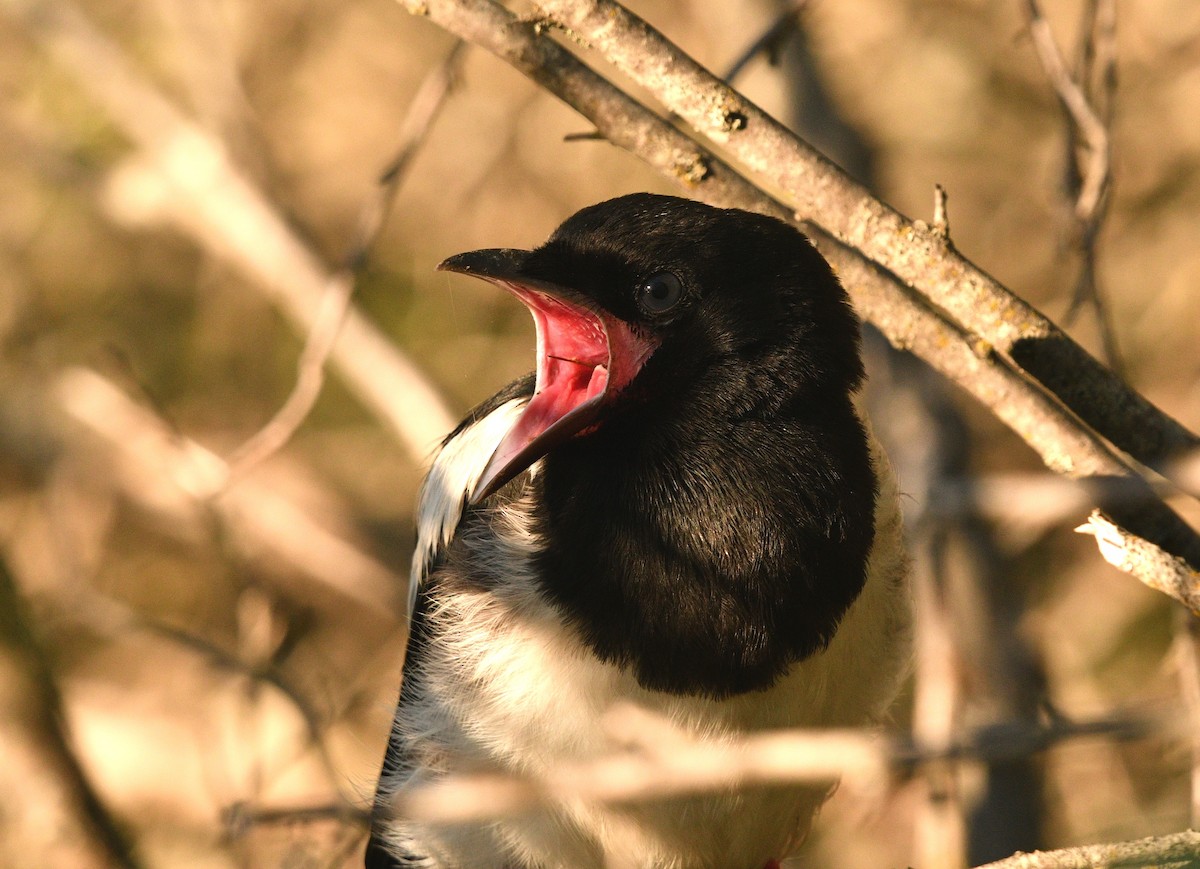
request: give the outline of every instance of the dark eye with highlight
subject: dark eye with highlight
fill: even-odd
[[[636,296],[638,304],[647,314],[662,314],[674,308],[680,301],[683,295],[683,285],[677,276],[669,272],[654,274],[638,286]]]

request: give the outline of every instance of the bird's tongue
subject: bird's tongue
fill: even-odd
[[[603,395],[609,379],[610,353],[605,327],[600,318],[593,312],[544,294],[513,286],[512,290],[529,308],[535,321],[537,336],[537,373],[535,393],[517,426],[532,439],[547,432],[553,425]]]
[[[655,348],[657,343],[632,331],[623,321],[604,312],[599,312],[535,289],[505,281],[500,284],[524,302],[534,318],[537,335],[536,391],[517,422],[500,443],[478,483],[474,500],[486,497],[561,442],[593,426],[605,398],[614,394],[630,382]]]

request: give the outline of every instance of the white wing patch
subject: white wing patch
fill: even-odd
[[[506,433],[513,427],[529,398],[519,398],[508,401],[478,420],[466,426],[440,450],[422,487],[417,513],[417,543],[413,558],[410,576],[408,611],[411,616],[420,586],[437,556],[453,537],[465,507],[472,495],[487,464]]]

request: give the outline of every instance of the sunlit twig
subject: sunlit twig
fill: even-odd
[[[1026,0],[1030,34],[1041,65],[1056,93],[1068,119],[1069,161],[1069,191],[1072,197],[1073,241],[1080,254],[1080,270],[1064,320],[1069,323],[1084,305],[1091,305],[1099,324],[1105,355],[1109,364],[1119,369],[1120,357],[1110,313],[1097,284],[1097,240],[1106,214],[1111,184],[1111,110],[1116,83],[1115,70],[1115,0],[1087,0],[1079,67],[1072,75],[1037,0]],[[1094,75],[1093,66],[1100,68]]]
[[[270,553],[283,563],[374,612],[391,613],[404,581],[347,541],[320,526],[300,508],[263,485],[250,480],[239,486],[222,492],[228,472],[227,465],[218,456],[193,441],[180,438],[155,415],[135,403],[101,375],[86,369],[72,369],[62,374],[51,390],[65,412],[97,433],[110,448],[110,471],[127,494],[154,510],[187,519],[208,504],[231,530],[232,539]]]
[[[233,483],[282,447],[294,434],[313,407],[323,387],[325,367],[346,317],[357,279],[413,158],[425,140],[449,93],[462,57],[464,43],[458,41],[445,60],[426,77],[413,100],[401,128],[400,144],[395,155],[382,172],[375,192],[363,206],[353,240],[340,269],[330,277],[297,364],[298,374],[296,382],[284,403],[269,421],[229,456],[229,482]]]
[[[1015,721],[980,728],[931,746],[871,729],[774,731],[721,740],[699,739],[661,718],[634,707],[622,706],[611,711],[605,721],[618,749],[611,754],[585,761],[561,764],[539,776],[510,776],[494,773],[456,775],[396,794],[391,807],[394,814],[434,823],[456,824],[524,814],[546,805],[572,801],[613,804],[746,787],[804,783],[822,786],[841,779],[845,788],[880,797],[894,774],[905,774],[922,765],[962,759],[999,760],[1034,754],[1066,740],[1098,736],[1123,740],[1143,737],[1152,725],[1136,719],[1116,717],[1079,722],[1057,721],[1039,728]]]
[[[231,161],[224,146],[206,131],[186,118],[131,65],[116,44],[96,29],[78,8],[66,0],[10,0],[4,6],[82,86],[137,148],[137,155],[110,176],[105,201],[113,217],[132,224],[165,222],[180,228],[208,252],[238,269],[304,332],[312,328],[330,280],[329,270],[289,226],[274,204]],[[440,394],[419,369],[352,305],[347,311],[329,359],[368,408],[389,425],[419,464],[456,421]]]
[[[1095,869],[1099,867],[1125,867],[1129,869],[1136,867],[1177,867],[1181,869],[1194,869],[1200,862],[1200,832],[1189,831],[1127,842],[1108,843],[1020,854],[981,866],[976,869]]]

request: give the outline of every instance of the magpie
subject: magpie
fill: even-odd
[[[881,720],[905,673],[911,637],[907,568],[895,482],[856,402],[864,376],[858,321],[834,272],[800,231],[772,217],[641,192],[590,206],[571,216],[536,250],[481,250],[449,257],[438,268],[484,279],[515,295],[532,312],[537,338],[536,370],[477,406],[445,440],[421,490],[410,592],[411,623],[400,696],[377,792],[366,866],[441,869],[600,869],[611,864],[651,869],[763,869],[786,857],[802,839],[828,788],[776,785],[613,806],[565,800],[517,817],[476,824],[429,824],[397,815],[396,795],[458,773],[537,775],[559,764],[603,756],[614,748],[602,717],[616,703],[635,704],[701,739],[723,742],[767,728],[858,725]]]

